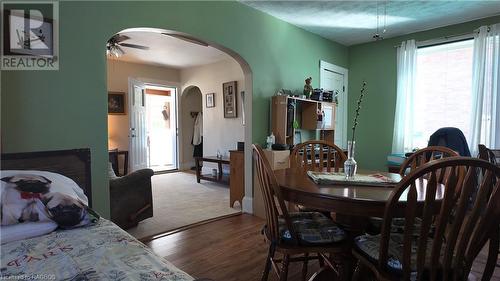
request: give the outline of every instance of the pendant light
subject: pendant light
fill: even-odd
[[[379,5],[379,1],[376,2],[377,12],[377,23],[376,32],[373,36],[373,40],[374,39],[377,41],[382,40],[384,39],[383,34],[385,34],[387,30],[386,29],[387,10],[387,1],[384,1],[384,13],[383,26],[382,35],[380,32],[380,20]]]

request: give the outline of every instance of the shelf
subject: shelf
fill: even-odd
[[[323,103],[330,104],[336,106],[338,105],[334,102],[318,101],[310,99],[306,99],[298,97],[290,97],[290,96],[287,98],[292,99],[299,101],[314,103]]]

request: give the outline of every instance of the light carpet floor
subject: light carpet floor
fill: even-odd
[[[229,186],[205,181],[202,180],[199,185],[196,181],[196,176],[192,173],[180,172],[152,176],[153,205],[153,217],[140,222],[138,226],[127,230],[132,235],[138,239],[141,239],[174,230],[184,226],[223,216],[241,212],[241,206],[236,202],[233,209],[229,207]]]

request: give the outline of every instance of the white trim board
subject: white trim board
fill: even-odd
[[[343,75],[344,79],[343,80],[344,87],[343,91],[343,95],[339,99],[339,106],[337,107],[336,118],[339,121],[336,125],[335,131],[336,139],[338,134],[340,133],[340,142],[335,144],[342,148],[347,148],[347,134],[348,96],[348,69],[320,60],[319,67],[320,65],[320,88],[324,88],[322,84],[323,78],[326,71],[333,72]]]

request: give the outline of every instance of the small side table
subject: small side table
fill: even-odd
[[[226,157],[220,158],[215,157],[217,156],[208,156],[206,157],[195,157],[196,172],[197,180],[199,184],[201,179],[209,181],[227,184],[229,184],[229,177],[228,175],[224,175],[223,172],[222,166],[223,164],[228,165],[230,164],[230,160]],[[201,171],[202,166],[201,166],[200,162],[208,162],[217,163],[218,165],[218,172],[217,176],[214,176],[210,174],[202,174]]]
[[[128,151],[124,150],[120,150],[114,149],[116,150],[110,150],[108,151],[109,155],[109,160],[111,163],[114,171],[117,176],[123,176],[128,174]],[[120,174],[119,167],[119,155],[123,155],[124,161],[123,174]]]

